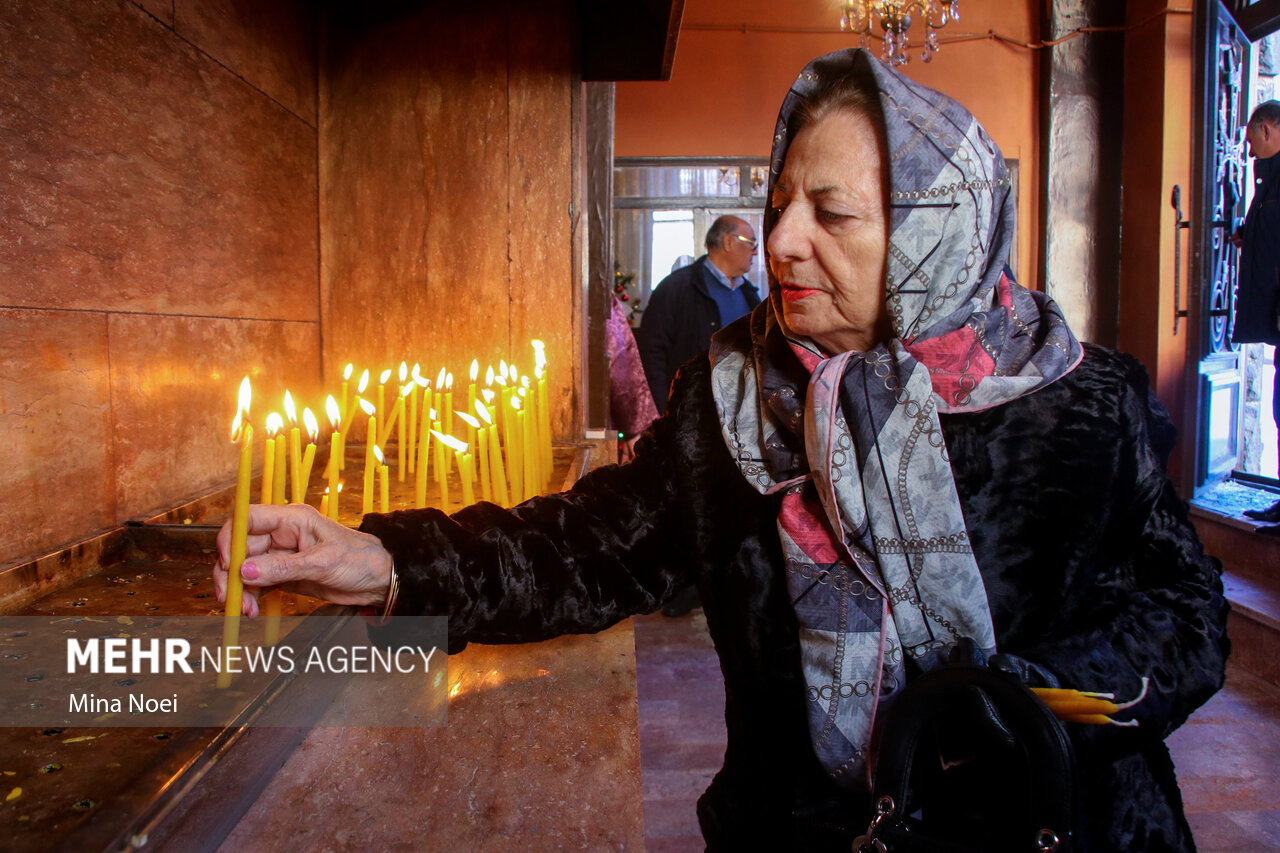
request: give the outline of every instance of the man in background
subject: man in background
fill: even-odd
[[[716,331],[747,313],[759,303],[758,289],[744,276],[750,269],[758,247],[754,232],[747,222],[735,216],[721,216],[714,221],[706,236],[707,254],[663,279],[652,293],[644,312],[638,338],[641,359],[658,413],[664,412],[674,374],[688,360],[709,347],[711,337]]]
[[[1234,234],[1232,240],[1241,250],[1240,268],[1233,339],[1235,343],[1264,343],[1276,346],[1277,365],[1272,415],[1280,429],[1280,156],[1280,101],[1270,100],[1259,105],[1252,113],[1246,130],[1249,152],[1254,158],[1255,191],[1243,227]],[[1261,521],[1280,523],[1280,500],[1266,509],[1244,511],[1246,515]],[[1261,530],[1272,535],[1280,534],[1280,524]]]

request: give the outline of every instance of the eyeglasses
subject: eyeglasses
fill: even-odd
[[[734,239],[747,244],[754,253],[758,248],[758,243],[756,240],[747,238],[741,235],[734,235]]]

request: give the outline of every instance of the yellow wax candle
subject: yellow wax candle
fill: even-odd
[[[472,458],[470,453],[454,451],[458,461],[464,506],[469,506],[475,503],[474,492],[471,470],[471,462]]]
[[[490,471],[490,458],[488,450],[490,427],[482,426],[477,433],[478,443],[476,457],[479,461],[479,479],[483,499],[487,501],[493,501]]]
[[[444,463],[445,456],[443,446],[437,438],[435,445],[434,465],[435,467],[435,478],[438,483],[448,478]],[[441,424],[438,419],[439,413],[438,411],[433,410],[433,417],[434,427],[431,431],[433,435],[441,430]]]
[[[342,430],[342,435],[345,448],[345,440],[351,426],[354,421],[356,409],[362,407],[358,405],[349,407],[344,416],[344,420]],[[369,383],[369,372],[367,369],[363,371],[357,387],[357,403],[361,399],[360,395],[364,393]],[[339,455],[340,470],[345,470],[345,455]]]
[[[397,410],[400,414],[397,421],[398,480],[403,483],[405,479],[406,469],[406,459],[409,446],[406,441],[406,408],[409,407],[408,396],[417,387],[415,383],[411,382],[401,388],[401,394],[397,404]]]
[[[500,505],[505,506],[509,504],[507,481],[502,454],[494,427],[489,427],[490,475],[492,479],[493,497],[494,501]]]
[[[547,361],[545,353],[545,344],[539,340],[533,340],[531,344],[535,351],[535,374],[537,396],[538,426],[538,438],[543,460],[543,468],[546,478],[544,490],[548,487],[553,465],[553,458],[550,423],[550,412],[546,377],[547,369]]]
[[[538,439],[538,416],[535,398],[531,391],[528,376],[522,376],[517,392],[522,402],[526,423],[525,448],[531,477],[529,481],[528,494],[532,496],[541,493],[543,484],[542,452]]]
[[[448,475],[443,469],[444,450],[446,437],[437,429],[432,429],[431,434],[435,440],[436,451],[435,456],[436,471],[440,489],[440,507],[442,511],[448,512],[449,502]]]
[[[294,503],[303,502],[304,486],[300,479],[302,462],[301,437],[296,408],[290,392],[286,389],[284,399],[284,405],[286,417],[290,426],[288,434],[288,451],[290,463],[289,500]]]
[[[277,437],[275,448],[275,472],[273,484],[272,502],[277,505],[283,505],[287,502],[286,487],[288,478],[287,467],[287,447],[286,440],[283,430],[283,420],[280,419],[281,429]],[[279,415],[274,416],[279,420]]]
[[[315,416],[309,408],[305,408],[303,420],[306,429],[307,441],[303,456],[300,480],[301,484],[301,491],[299,502],[305,502],[307,491],[316,453],[316,445],[319,435],[319,426]]]
[[[390,437],[392,430],[400,420],[400,416],[403,408],[403,398],[398,397],[392,405],[389,412],[384,420],[380,421],[381,425],[377,443],[381,446],[385,446]],[[379,418],[383,416],[379,411]]]
[[[270,432],[270,425],[268,421],[267,434],[264,450],[264,461],[262,478],[260,503],[271,504],[273,500],[274,488],[275,441]]]
[[[469,383],[467,393],[467,400],[465,412],[470,413],[474,412],[476,400],[476,383],[479,369],[478,360],[473,359],[469,372]],[[468,441],[474,449],[476,441],[476,428],[470,428],[468,431]]]
[[[508,417],[506,423],[509,427],[507,438],[508,460],[508,470],[511,486],[511,497],[514,504],[524,501],[526,493],[524,473],[523,420],[521,419],[520,400],[512,395],[507,409]]]
[[[341,386],[341,400],[339,410],[339,419],[345,418],[349,405],[349,382],[353,372],[353,364],[349,362],[346,365],[343,372],[343,378]]]
[[[376,445],[377,427],[377,418],[372,405],[360,398],[359,403],[368,416],[365,451],[365,466],[363,486],[362,513],[372,512],[372,507],[374,483],[374,450]]]
[[[380,498],[379,502],[380,512],[385,513],[389,512],[389,471],[388,466],[384,464],[384,457],[380,448],[375,447],[374,452],[377,462],[377,471],[379,486]]]
[[[382,423],[387,420],[388,414],[385,403],[385,386],[391,375],[392,370],[388,368],[382,372],[380,376],[378,390],[376,415]]]
[[[320,512],[323,516],[330,517],[329,504],[330,506],[329,496],[330,488],[326,486],[324,491],[321,496]]]
[[[538,493],[537,481],[538,477],[536,462],[537,454],[534,439],[533,420],[523,408],[515,415],[520,424],[524,468],[525,500],[529,499]]]
[[[233,516],[222,643],[221,665],[217,680],[217,687],[226,688],[232,683],[229,669],[230,649],[237,646],[243,595],[241,568],[246,557],[253,454],[253,431],[248,419],[251,397],[250,381],[246,376],[240,384],[237,414],[231,427],[231,441],[241,443]]]
[[[408,473],[413,474],[416,469],[416,448],[418,437],[418,403],[419,389],[425,382],[420,375],[420,365],[415,363],[411,372],[413,384],[406,410],[408,421],[407,432],[408,444]]]
[[[426,504],[426,489],[430,432],[424,433],[417,447],[417,466],[415,476],[415,508],[424,508]],[[424,427],[428,422],[425,413],[423,420]]]
[[[474,502],[474,495],[471,491],[474,478],[474,467],[469,473],[464,471],[460,473],[464,480],[464,499],[465,505],[470,505]],[[459,411],[455,413],[458,419],[462,420],[466,426],[469,434],[474,435],[479,427],[479,421],[467,413]],[[470,464],[474,466],[474,457],[470,451],[475,445],[468,442],[468,450],[464,452],[468,458]],[[471,494],[470,500],[466,497]]]
[[[337,498],[338,490],[338,480],[341,468],[340,460],[344,452],[344,441],[341,431],[341,414],[337,402],[330,394],[326,400],[326,413],[329,418],[332,430],[330,460],[328,468],[328,481],[327,494],[335,497],[328,499],[325,510],[321,512],[334,521],[338,519],[339,502]]]
[[[443,418],[442,422],[446,433],[452,435],[454,431],[453,388],[453,373],[447,373],[445,383]],[[452,471],[453,463],[453,456],[446,454],[446,470]]]
[[[490,472],[491,458],[489,446],[492,433],[492,420],[487,409],[478,399],[473,407],[481,423],[478,433],[478,440],[477,457],[479,461],[480,477],[483,499],[490,501],[494,499],[492,484],[492,476]]]

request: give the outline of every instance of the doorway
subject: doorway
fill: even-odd
[[[1188,402],[1194,409],[1194,428],[1183,443],[1184,457],[1195,461],[1186,468],[1186,492],[1197,497],[1229,480],[1270,488],[1280,486],[1277,476],[1277,437],[1272,412],[1274,361],[1273,348],[1260,344],[1239,344],[1232,342],[1240,254],[1228,239],[1243,221],[1253,194],[1253,164],[1246,151],[1245,124],[1255,105],[1277,96],[1277,64],[1273,59],[1274,36],[1264,36],[1251,41],[1226,5],[1217,0],[1197,6],[1197,111],[1201,131],[1196,150],[1197,202],[1190,219],[1191,264],[1186,330],[1194,371],[1188,378]]]

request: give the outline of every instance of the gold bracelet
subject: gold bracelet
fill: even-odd
[[[379,617],[379,622],[383,624],[389,621],[394,609],[399,593],[399,586],[398,575],[392,560],[390,579],[386,600]]]

